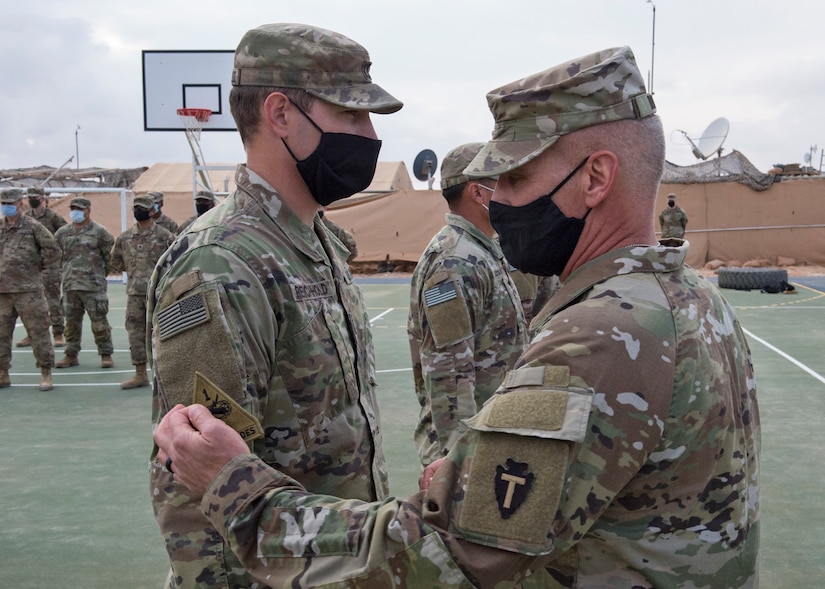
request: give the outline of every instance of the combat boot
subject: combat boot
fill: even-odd
[[[114,363],[112,358],[111,355],[106,354],[102,354],[104,355],[101,355],[101,368],[110,368],[114,366]]]
[[[19,348],[26,347],[30,347],[32,342],[30,336],[27,335],[27,336],[19,341],[14,345]]]
[[[54,348],[63,347],[65,346],[65,338],[63,334],[64,333],[55,333],[53,337],[54,344],[53,342]]]
[[[0,388],[5,388],[11,385],[9,373],[7,369],[2,369],[4,370],[0,370]]]
[[[149,381],[146,369],[146,364],[137,364],[135,367],[135,374],[132,378],[121,383],[121,389],[130,389],[147,386],[149,385]]]
[[[41,378],[39,386],[39,391],[48,391],[53,389],[53,384],[51,372],[51,367],[41,367]]]
[[[64,368],[73,366],[77,366],[79,364],[77,356],[71,356],[67,354],[64,358],[57,362],[55,365],[56,368]]]

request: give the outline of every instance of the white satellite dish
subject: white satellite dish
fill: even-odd
[[[678,130],[686,137],[691,146],[693,155],[699,159],[706,160],[716,152],[721,157],[722,147],[729,131],[729,120],[723,117],[720,117],[711,122],[698,140],[698,143],[694,142],[685,131]]]

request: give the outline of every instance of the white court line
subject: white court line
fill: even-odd
[[[786,359],[806,372],[824,384],[825,384],[825,377],[819,374],[797,360],[764,340],[755,335],[743,327],[744,332],[748,337],[752,338],[762,344],[769,349]]]
[[[382,313],[381,313],[374,318],[370,320],[370,325],[374,324],[373,323],[381,318],[390,312],[394,310],[394,308],[390,308],[388,309]]]
[[[376,370],[376,373],[385,373],[400,372],[404,372],[411,371],[413,367],[408,367],[410,368],[394,369],[380,370]]]

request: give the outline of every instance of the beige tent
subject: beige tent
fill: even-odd
[[[676,167],[669,164],[658,198],[654,222],[658,231],[658,212],[665,208],[667,193],[677,193],[677,202],[689,216],[687,239],[692,243],[688,262],[697,268],[714,259],[744,262],[755,259],[776,260],[779,256],[796,259],[800,263],[825,265],[825,177],[813,176],[771,178],[764,174],[746,186],[740,176],[699,180],[682,172],[675,174]],[[365,269],[374,269],[383,261],[395,262],[405,269],[415,263],[431,238],[443,225],[447,206],[439,190],[414,190],[404,162],[380,162],[373,183],[364,192],[334,204],[327,213],[331,219],[354,234],[360,252],[355,261]],[[148,169],[134,184],[134,193],[161,189],[165,194],[165,212],[179,222],[193,215],[191,163],[159,163]],[[110,195],[88,194],[93,203],[93,218],[102,223],[116,236],[121,230],[121,210]],[[230,170],[210,171],[211,181],[218,191],[234,190],[234,165],[226,165]],[[68,219],[68,197],[51,206]]]

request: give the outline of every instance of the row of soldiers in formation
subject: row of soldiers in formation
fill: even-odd
[[[163,192],[153,192],[137,195],[133,200],[134,225],[115,239],[110,232],[91,219],[91,202],[85,197],[74,197],[70,203],[70,223],[48,207],[45,191],[39,187],[3,189],[0,195],[3,219],[0,225],[0,388],[10,386],[11,346],[16,320],[20,318],[28,335],[16,343],[17,347],[31,347],[41,374],[39,389],[45,391],[53,389],[52,367],[63,368],[79,365],[83,316],[88,314],[102,369],[114,366],[112,338],[108,315],[107,275],[123,272],[127,273],[127,297],[126,322],[132,363],[135,367],[135,375],[121,384],[124,389],[148,386],[146,338],[146,292],[155,263],[179,233],[218,202],[216,196],[209,191],[199,191],[195,197],[196,214],[180,225],[163,213]],[[64,357],[55,364],[54,348],[64,348]],[[28,199],[28,210],[23,214],[23,199]],[[54,340],[49,334],[50,325]]]

